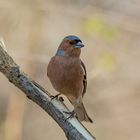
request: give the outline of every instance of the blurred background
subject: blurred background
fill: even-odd
[[[93,124],[83,123],[91,133],[95,136],[97,140],[140,140],[140,1],[138,0],[86,0],[0,0],[0,35],[4,40],[8,51],[15,61],[20,65],[22,70],[46,89],[55,95],[56,93],[52,87],[46,75],[46,71],[47,65],[50,59],[55,53],[57,48],[64,36],[69,35],[77,35],[82,39],[85,45],[85,48],[83,48],[81,57],[86,66],[88,74],[88,84],[87,93],[83,99],[89,115],[93,118],[94,122]],[[26,98],[24,94],[12,84],[0,73],[0,140],[44,140],[48,139],[53,140],[62,140],[66,138],[63,132],[50,116],[47,114],[34,103]]]

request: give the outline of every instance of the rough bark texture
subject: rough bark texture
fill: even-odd
[[[1,42],[0,44],[0,70],[8,79],[8,80],[21,90],[23,91],[23,92],[26,96],[37,104],[49,114],[58,124],[63,130],[68,140],[95,140],[95,139],[81,123],[76,120],[76,118],[66,120],[66,114],[62,111],[68,111],[68,110],[64,104],[58,100],[54,99],[55,100],[51,101],[50,94],[46,91],[45,93],[42,87],[30,79],[28,77],[20,68],[8,54],[3,48],[5,48]],[[78,127],[72,123],[73,119],[78,123]],[[80,129],[80,130],[78,129],[79,127]],[[85,134],[86,132],[86,136]]]

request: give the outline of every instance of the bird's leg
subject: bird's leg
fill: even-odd
[[[58,99],[63,102],[64,100],[62,97],[59,97],[62,94],[60,93],[54,96],[52,95],[50,97],[52,101],[53,99]],[[58,97],[59,97],[59,98]]]
[[[67,120],[71,118],[76,116],[76,112],[74,110],[70,112],[64,111],[63,112],[69,115],[69,117],[65,119]]]

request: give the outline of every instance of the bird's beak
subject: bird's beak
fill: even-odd
[[[83,42],[79,42],[73,47],[76,48],[81,48],[85,46],[81,43]]]

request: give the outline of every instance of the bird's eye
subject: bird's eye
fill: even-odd
[[[75,39],[75,41],[76,43],[81,42],[83,42],[79,39]]]
[[[68,42],[72,45],[74,45],[76,43],[72,41]]]

